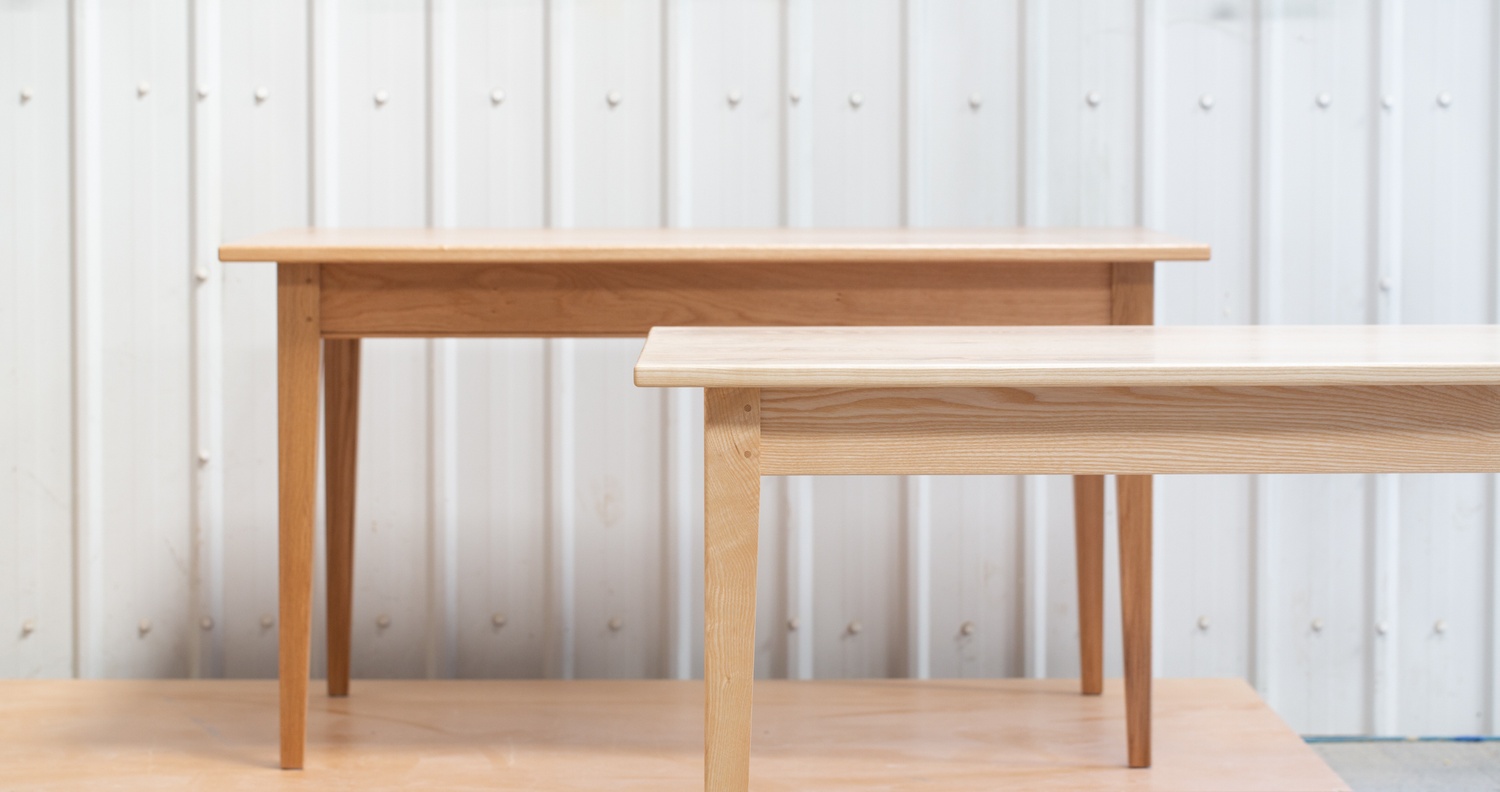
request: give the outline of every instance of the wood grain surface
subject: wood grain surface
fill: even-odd
[[[743,792],[748,789],[750,763],[752,686],[754,679],[756,588],[760,493],[759,444],[759,392],[753,389],[706,389],[704,407],[705,544],[704,681],[706,691],[704,788],[716,792]]]
[[[348,696],[351,655],[356,486],[357,474],[361,347],[359,339],[329,339],[324,341],[325,417],[325,476],[328,694],[332,696]]]
[[[1287,387],[771,389],[761,391],[762,471],[765,475],[830,474],[1090,474],[1417,472],[1488,472],[1500,466],[1500,385]]]
[[[1111,268],[1112,264],[1015,262],[1011,263],[834,261],[813,263],[774,260],[745,263],[628,262],[607,266],[592,264],[394,264],[377,267],[341,264],[323,266],[323,332],[325,336],[644,336],[654,326],[837,325],[884,325],[1107,324],[1111,315]]]
[[[1073,478],[1075,529],[1075,558],[1080,656],[1080,691],[1087,695],[1101,694],[1103,687],[1103,659],[1105,635],[1104,611],[1105,593],[1104,568],[1104,516],[1105,484],[1103,475],[1078,475]]]
[[[285,264],[278,267],[277,297],[278,313],[279,530],[279,626],[278,669],[281,705],[281,764],[286,769],[301,768],[303,760],[310,654],[316,484],[320,343],[318,335],[319,269],[315,265]]]
[[[1119,553],[1126,708],[1127,750],[1129,767],[1143,768],[1152,766],[1152,619],[1153,558],[1152,476],[1122,475],[1117,478]]]
[[[300,774],[275,770],[275,681],[0,680],[0,786],[49,789],[380,790],[452,789],[680,791],[701,789],[701,681],[363,681],[352,698],[313,697],[308,735],[317,748]],[[1078,696],[1074,680],[969,680],[757,681],[754,788],[766,792],[839,789],[1046,790],[1154,790],[1158,792],[1346,791],[1348,787],[1242,681],[1162,679],[1156,684],[1156,763],[1150,770],[1129,770],[1120,757],[1125,740],[1120,683],[1110,679],[1102,696]]]
[[[987,387],[1234,385],[1294,386],[1344,384],[1459,384],[1500,383],[1500,326],[1491,325],[1357,326],[989,327],[784,327],[716,328],[662,327],[652,330],[636,368],[636,384],[644,386],[806,388],[908,386]]]
[[[298,228],[267,233],[219,247],[221,261],[272,261],[306,263],[501,263],[754,262],[777,261],[812,262],[997,262],[1002,261],[1141,262],[1209,259],[1209,246],[1140,228],[850,229],[441,229],[419,228],[352,229]]]
[[[1152,325],[1154,318],[1154,288],[1155,266],[1148,262],[1120,262],[1113,265],[1111,273],[1112,285],[1112,325]]]

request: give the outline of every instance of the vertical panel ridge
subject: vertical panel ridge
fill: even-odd
[[[907,661],[906,676],[925,680],[931,676],[932,608],[931,582],[932,568],[931,536],[932,532],[932,509],[931,476],[909,476],[904,478],[907,511],[905,523],[907,544],[905,561],[907,584]]]
[[[1254,147],[1256,164],[1254,177],[1255,203],[1253,258],[1255,271],[1253,305],[1254,321],[1258,324],[1273,323],[1276,319],[1272,298],[1277,289],[1275,256],[1279,253],[1275,223],[1275,174],[1276,162],[1274,90],[1278,78],[1279,52],[1271,28],[1272,0],[1261,0],[1256,7],[1255,35],[1256,41],[1254,74],[1256,130]],[[1277,581],[1272,560],[1275,546],[1271,516],[1274,502],[1273,481],[1269,476],[1251,476],[1253,553],[1252,632],[1252,681],[1259,692],[1267,701],[1275,703],[1275,683],[1272,665],[1274,617],[1269,603]]]
[[[786,558],[788,589],[787,600],[791,610],[790,618],[796,625],[788,637],[787,678],[805,680],[814,678],[815,618],[814,597],[815,593],[813,525],[814,493],[811,477],[795,476],[785,478],[784,492],[787,520]]]
[[[426,670],[429,678],[451,678],[457,675],[458,618],[457,597],[458,575],[457,465],[456,342],[452,339],[431,339],[427,341],[429,422],[428,431],[429,449],[429,502],[427,544],[428,571],[427,646]]]
[[[98,64],[99,39],[96,0],[71,0],[69,8],[70,42],[70,119],[72,190],[73,347],[74,517],[74,675],[85,678],[99,677],[103,671],[103,486],[102,433],[103,427],[101,294],[101,258],[92,236],[97,232],[101,209]]]
[[[693,668],[693,549],[692,532],[695,525],[692,491],[700,484],[694,474],[693,389],[671,389],[665,394],[664,411],[665,474],[662,481],[666,520],[667,613],[664,648],[668,675],[677,679],[690,679]],[[691,171],[693,156],[689,103],[692,81],[687,33],[690,24],[691,4],[680,0],[662,0],[662,124],[661,151],[662,177],[662,224],[667,227],[687,227],[692,225]]]
[[[573,115],[571,97],[573,89],[573,73],[568,51],[573,29],[573,0],[544,0],[544,72],[545,130],[544,137],[545,153],[546,211],[545,222],[547,226],[564,228],[573,226],[573,159],[571,154],[573,135]]]
[[[576,590],[575,571],[576,491],[575,426],[576,400],[574,339],[547,339],[547,408],[549,473],[548,480],[548,550],[549,590],[546,671],[549,677],[571,679],[575,672],[575,612]]]
[[[902,0],[902,27],[899,56],[901,60],[900,105],[901,130],[899,192],[901,198],[900,221],[903,226],[923,225],[925,221],[923,216],[924,204],[921,193],[922,184],[917,175],[921,169],[922,142],[924,138],[925,113],[912,112],[917,103],[914,97],[917,86],[925,85],[924,72],[926,61],[919,49],[925,40],[926,28],[924,22],[925,0]]]
[[[548,677],[568,679],[575,675],[575,525],[576,472],[575,427],[576,401],[574,340],[549,338],[545,342],[547,375],[546,404],[548,475],[547,543],[548,557],[547,639],[544,663]],[[573,82],[569,48],[573,34],[573,0],[543,0],[544,55],[543,84],[545,124],[544,135],[545,224],[551,227],[570,227],[573,223],[573,179],[572,156],[573,116],[571,97]]]
[[[1047,492],[1048,477],[1030,475],[1024,479],[1023,504],[1023,520],[1024,530],[1023,545],[1024,611],[1023,622],[1025,634],[1024,675],[1029,678],[1045,678],[1047,674],[1047,579],[1049,514]]]
[[[191,110],[188,115],[190,127],[189,273],[184,273],[196,284],[191,305],[194,405],[194,425],[192,436],[199,461],[194,473],[194,518],[193,609],[201,619],[202,629],[191,633],[198,645],[189,664],[193,676],[222,676],[224,668],[223,494],[224,490],[222,280],[216,264],[216,249],[220,236],[221,152],[219,102],[213,87],[219,82],[219,30],[218,3],[195,0],[190,6],[189,85]]]
[[[1491,107],[1490,117],[1491,163],[1490,186],[1491,214],[1492,220],[1490,225],[1491,321],[1500,324],[1500,76],[1500,35],[1500,11],[1492,8],[1490,40]],[[1491,475],[1489,483],[1489,597],[1489,657],[1487,730],[1490,735],[1500,735],[1500,475]]]
[[[791,227],[805,227],[812,224],[813,185],[812,180],[812,115],[808,106],[812,98],[809,94],[811,89],[812,13],[808,0],[783,0],[782,68],[785,74],[784,93],[782,97],[784,138],[783,211],[784,225]]]
[[[690,55],[691,47],[686,33],[691,23],[692,4],[681,0],[662,0],[662,128],[661,145],[662,180],[661,209],[662,225],[673,229],[692,226],[692,176],[693,142],[690,132],[690,98],[693,85]]]
[[[694,517],[692,490],[699,485],[692,459],[694,452],[693,402],[696,389],[677,388],[668,390],[666,403],[665,440],[667,448],[665,486],[666,491],[668,600],[667,631],[668,674],[675,679],[691,679],[693,667],[693,543],[691,533],[698,522]]]
[[[457,341],[453,339],[430,339],[426,348],[429,408],[428,445],[428,609],[426,670],[429,677],[451,678],[458,674],[458,618],[457,421]],[[454,99],[452,91],[456,47],[454,9],[450,0],[426,0],[424,11],[426,30],[426,219],[428,227],[452,227],[456,219],[456,178],[454,154]]]
[[[308,84],[309,220],[313,226],[337,226],[339,222],[339,208],[337,202],[338,160],[337,156],[338,122],[336,95],[338,84],[337,36],[340,0],[308,2]]]
[[[1047,224],[1045,209],[1048,199],[1047,184],[1045,175],[1048,156],[1046,123],[1047,53],[1045,44],[1047,33],[1046,4],[1043,0],[1020,0],[1022,26],[1021,45],[1022,54],[1021,105],[1022,126],[1018,151],[1020,159],[1018,171],[1021,175],[1019,197],[1021,224],[1027,226],[1042,226]]]
[[[1161,0],[1138,0],[1137,17],[1137,64],[1140,82],[1138,101],[1137,172],[1137,223],[1150,228],[1158,228],[1161,224],[1161,157],[1159,151],[1163,128],[1161,118],[1163,57]],[[1162,311],[1161,294],[1156,297],[1158,315]]]
[[[780,15],[780,38],[782,83],[779,89],[782,137],[781,220],[786,227],[805,227],[811,225],[813,196],[812,161],[811,67],[813,29],[811,0],[782,0]],[[815,505],[813,484],[809,477],[787,477],[779,489],[783,502],[779,513],[786,514],[784,552],[788,633],[786,643],[786,676],[791,679],[810,679],[814,677],[816,636],[813,518]]]
[[[1371,129],[1375,139],[1375,224],[1372,230],[1374,278],[1378,284],[1373,312],[1376,323],[1391,324],[1400,323],[1401,232],[1402,218],[1402,128],[1400,117],[1380,97],[1402,83],[1402,0],[1381,0],[1376,8],[1376,75],[1374,95],[1368,98],[1372,107],[1383,107]],[[1371,731],[1377,734],[1397,734],[1399,693],[1399,617],[1400,477],[1389,474],[1372,475],[1371,529],[1372,533],[1370,589],[1371,609],[1374,620],[1374,642],[1370,659]]]
[[[1162,45],[1160,0],[1138,0],[1137,10],[1136,53],[1139,84],[1137,115],[1137,162],[1136,219],[1139,224],[1149,228],[1160,228],[1161,204],[1159,193],[1161,184],[1159,142],[1162,132],[1160,104],[1162,93]],[[1154,569],[1167,570],[1168,536],[1159,527],[1164,510],[1162,502],[1163,487],[1153,486],[1151,490],[1151,514],[1156,516],[1153,528],[1152,561]],[[1151,652],[1153,676],[1161,676],[1164,670],[1163,649],[1166,630],[1152,630]],[[1152,587],[1152,607],[1155,614],[1165,614],[1164,596],[1166,588],[1158,578]],[[1163,290],[1153,289],[1153,322],[1165,313]]]
[[[927,0],[902,0],[903,26],[901,41],[901,98],[902,138],[900,171],[901,221],[904,226],[919,226],[928,223],[925,189],[923,153],[926,140],[926,113],[915,110],[922,104],[916,92],[929,85],[927,73],[928,54],[925,50],[929,35],[926,23]],[[933,521],[930,477],[916,476],[903,479],[906,508],[904,524],[907,544],[904,564],[906,596],[906,676],[921,679],[931,677],[932,607],[931,582],[932,567],[931,530]]]
[[[1020,181],[1019,203],[1021,224],[1027,226],[1042,226],[1048,223],[1045,210],[1048,198],[1046,173],[1048,156],[1046,122],[1047,57],[1047,30],[1046,3],[1042,0],[1020,0],[1021,34],[1021,70],[1020,101],[1022,121],[1018,148]],[[1021,485],[1023,602],[1023,672],[1028,678],[1045,677],[1047,644],[1046,604],[1047,598],[1046,562],[1047,519],[1045,479],[1033,476],[1024,478]]]

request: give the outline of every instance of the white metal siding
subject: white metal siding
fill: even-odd
[[[274,671],[276,501],[273,267],[215,262],[217,242],[290,225],[818,226],[1147,224],[1213,243],[1214,261],[1159,266],[1159,318],[1166,323],[1491,322],[1499,320],[1500,12],[1491,0],[733,0],[324,0],[0,0],[0,674],[11,676],[270,676]],[[366,341],[358,507],[354,674],[358,676],[690,676],[701,672],[701,405],[696,392],[634,389],[629,372],[639,341],[548,340]],[[1495,733],[1500,712],[1500,523],[1495,476],[1167,477],[1158,486],[1157,669],[1162,675],[1247,675],[1295,727],[1307,733]],[[1067,478],[768,479],[764,497],[758,671],[775,676],[1077,674],[1071,502]],[[1118,620],[1110,619],[1107,672],[1119,674]],[[323,673],[321,570],[313,664]]]

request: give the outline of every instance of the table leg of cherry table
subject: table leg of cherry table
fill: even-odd
[[[279,670],[282,768],[301,769],[304,752],[311,631],[313,540],[316,485],[320,341],[319,314],[320,271],[317,265],[279,264],[278,273],[279,566]]]
[[[1131,475],[1116,478],[1119,528],[1128,751],[1130,767],[1150,766],[1152,589],[1152,480],[1151,476]],[[1154,262],[1114,263],[1111,274],[1111,303],[1112,325],[1151,325],[1154,321]]]
[[[356,339],[328,339],[324,341],[326,524],[328,694],[333,697],[348,696],[352,618],[355,488],[359,407],[360,341]]]
[[[1122,610],[1123,622],[1125,686],[1128,762],[1130,767],[1141,768],[1151,765],[1152,604],[1152,477],[1142,475],[1122,475],[1117,477]]]
[[[1075,557],[1077,580],[1081,693],[1096,696],[1102,692],[1103,678],[1104,612],[1104,477],[1100,475],[1079,475],[1074,477],[1075,535]]]

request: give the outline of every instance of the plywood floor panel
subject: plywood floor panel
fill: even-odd
[[[693,790],[701,786],[702,682],[639,681],[356,681],[347,700],[312,695],[306,770],[276,770],[276,690],[274,681],[82,681],[0,680],[0,789],[508,789]],[[1155,768],[1126,769],[1122,691],[1112,679],[1101,697],[1080,697],[1072,680],[872,681],[757,681],[751,786],[758,790],[866,789],[1273,790],[1345,790],[1349,787],[1239,680],[1157,680]]]

